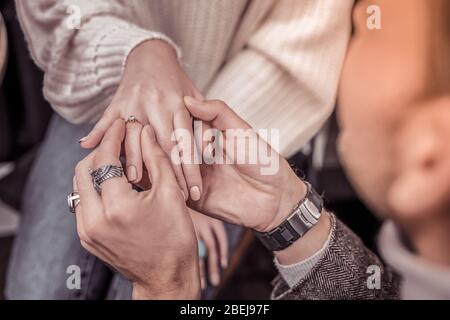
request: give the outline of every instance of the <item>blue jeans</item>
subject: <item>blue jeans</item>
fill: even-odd
[[[5,296],[9,299],[127,299],[131,298],[131,283],[120,275],[111,271],[105,264],[82,248],[77,235],[75,218],[68,210],[66,198],[72,190],[72,180],[76,163],[87,155],[88,151],[82,149],[78,143],[79,138],[84,136],[91,130],[91,125],[76,126],[68,123],[58,115],[54,115],[44,142],[35,163],[26,188],[24,196],[21,223],[15,242],[8,270]],[[67,274],[67,267],[77,265],[81,271],[80,290],[66,285],[71,274]],[[240,239],[241,227],[226,225],[231,253]],[[209,287],[202,295],[206,298],[211,298],[214,291]]]

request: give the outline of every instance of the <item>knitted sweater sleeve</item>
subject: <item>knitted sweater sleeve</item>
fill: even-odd
[[[246,44],[224,67],[206,94],[210,97],[222,99],[232,106],[239,115],[257,129],[278,129],[280,146],[271,145],[286,157],[291,156],[319,130],[333,110],[340,73],[351,31],[351,16],[353,0],[277,0],[274,6],[259,28],[252,35]]]
[[[271,299],[278,300],[347,300],[386,299],[399,299],[400,276],[389,267],[385,265],[374,253],[367,249],[360,239],[352,231],[333,215],[331,215],[332,221],[331,237],[327,246],[311,270],[295,285],[290,287],[282,277],[278,276],[273,282],[273,288]]]
[[[178,49],[166,35],[141,28],[133,21],[137,21],[131,5],[127,6],[126,1],[116,0],[62,0],[58,1],[50,0],[15,0],[19,19],[31,52],[32,57],[39,67],[44,70],[45,76],[43,89],[45,97],[59,114],[69,121],[76,124],[97,121],[109,103],[120,81],[127,56],[132,49],[145,40],[160,39],[167,41],[178,51]]]

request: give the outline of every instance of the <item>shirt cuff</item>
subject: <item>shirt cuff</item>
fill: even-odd
[[[289,265],[281,265],[277,258],[274,259],[274,263],[280,274],[285,281],[291,289],[293,288],[308,275],[311,271],[322,258],[329,246],[333,230],[331,229],[326,242],[324,244],[320,250],[310,257],[306,259],[295,264]]]

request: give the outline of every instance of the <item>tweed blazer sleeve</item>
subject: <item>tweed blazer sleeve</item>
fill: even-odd
[[[322,257],[308,275],[301,280],[296,286],[291,289],[280,275],[273,281],[273,291],[270,299],[277,300],[309,300],[330,299],[334,300],[365,299],[399,299],[399,276],[386,266],[382,262],[375,254],[365,247],[362,241],[347,227],[332,214],[332,232],[329,245]]]

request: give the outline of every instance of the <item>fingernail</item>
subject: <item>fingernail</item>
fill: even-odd
[[[190,189],[190,194],[193,201],[197,201],[200,200],[201,194],[200,195],[200,190],[198,186],[195,186]]]
[[[201,101],[193,97],[189,96],[185,96],[184,99],[186,104],[193,105],[197,105],[201,103]]]
[[[215,286],[219,285],[220,279],[218,274],[212,274],[211,277],[211,282],[213,286]]]
[[[137,170],[135,166],[131,165],[127,167],[127,172],[128,180],[131,182],[135,181],[137,178]]]
[[[84,137],[79,140],[79,144],[80,144],[88,140],[89,136],[86,136]]]

